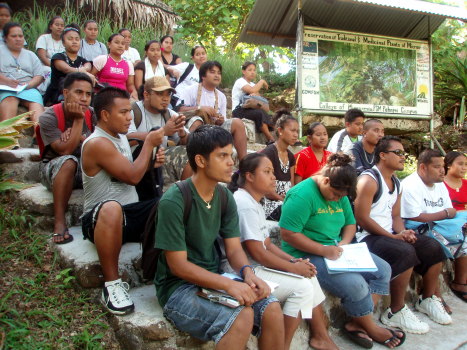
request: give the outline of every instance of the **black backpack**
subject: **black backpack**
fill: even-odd
[[[375,203],[381,198],[382,194],[382,181],[380,173],[376,170],[372,168],[362,171],[361,175],[368,174],[369,174],[373,175],[377,182],[378,187],[377,191],[374,196],[373,199],[372,203]],[[398,192],[399,194],[400,184],[400,180],[394,175],[390,176],[397,194]]]
[[[161,249],[155,247],[156,228],[157,218],[158,202],[153,207],[150,212],[141,238],[142,244],[142,257],[141,266],[143,273],[143,280],[154,280],[157,269],[157,265],[159,257],[162,251]],[[186,179],[177,183],[176,184],[182,194],[184,204],[183,221],[186,226],[189,217],[192,205],[192,195],[190,187]],[[227,208],[227,189],[218,184],[216,188],[220,195],[221,207],[221,216],[225,215]]]
[[[170,103],[174,111],[178,111],[183,104],[183,102],[177,94],[172,94],[172,95]],[[175,85],[174,88],[184,81],[194,68],[194,64],[190,63],[185,70]]]

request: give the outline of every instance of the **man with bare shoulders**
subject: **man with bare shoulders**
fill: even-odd
[[[96,130],[84,141],[82,148],[82,168],[84,195],[84,213],[82,219],[83,236],[95,244],[103,272],[105,283],[102,293],[102,303],[114,314],[121,315],[133,312],[135,306],[128,294],[128,284],[120,280],[118,273],[118,260],[121,247],[123,243],[140,241],[148,215],[158,198],[143,202],[138,202],[138,196],[134,187],[141,179],[149,166],[153,166],[151,159],[154,148],[161,144],[164,136],[164,129],[150,132],[145,139],[140,155],[133,162],[130,146],[125,136],[132,120],[130,98],[128,92],[110,86],[100,91],[95,97],[94,106],[97,118]],[[163,150],[159,150],[154,166],[161,166],[164,160]]]

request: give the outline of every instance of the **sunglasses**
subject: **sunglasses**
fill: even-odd
[[[400,157],[406,157],[407,155],[407,153],[405,151],[401,150],[389,150],[382,153],[392,153]]]

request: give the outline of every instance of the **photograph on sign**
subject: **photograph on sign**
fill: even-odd
[[[429,115],[431,110],[430,105],[431,98],[429,46],[427,42],[374,36],[362,34],[338,32],[305,27],[302,61],[302,94],[303,108],[313,110],[332,111],[345,111],[351,108],[359,108],[369,113],[416,115]]]

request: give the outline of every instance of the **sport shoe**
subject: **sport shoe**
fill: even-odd
[[[402,309],[395,313],[392,313],[390,307],[383,312],[380,317],[380,321],[385,325],[391,327],[396,327],[410,333],[421,334],[427,333],[429,330],[429,326],[427,323],[420,321],[405,304]]]
[[[113,281],[109,282],[105,282],[101,297],[101,301],[103,305],[107,307],[110,312],[117,315],[123,315],[128,314],[134,311],[134,304],[130,297],[128,293],[129,287],[128,283],[120,281],[122,280],[120,279]]]
[[[446,325],[452,323],[452,319],[450,315],[446,311],[442,304],[442,300],[435,295],[431,296],[431,297],[423,299],[420,296],[419,299],[415,304],[415,309],[427,315],[434,321],[440,324]]]

